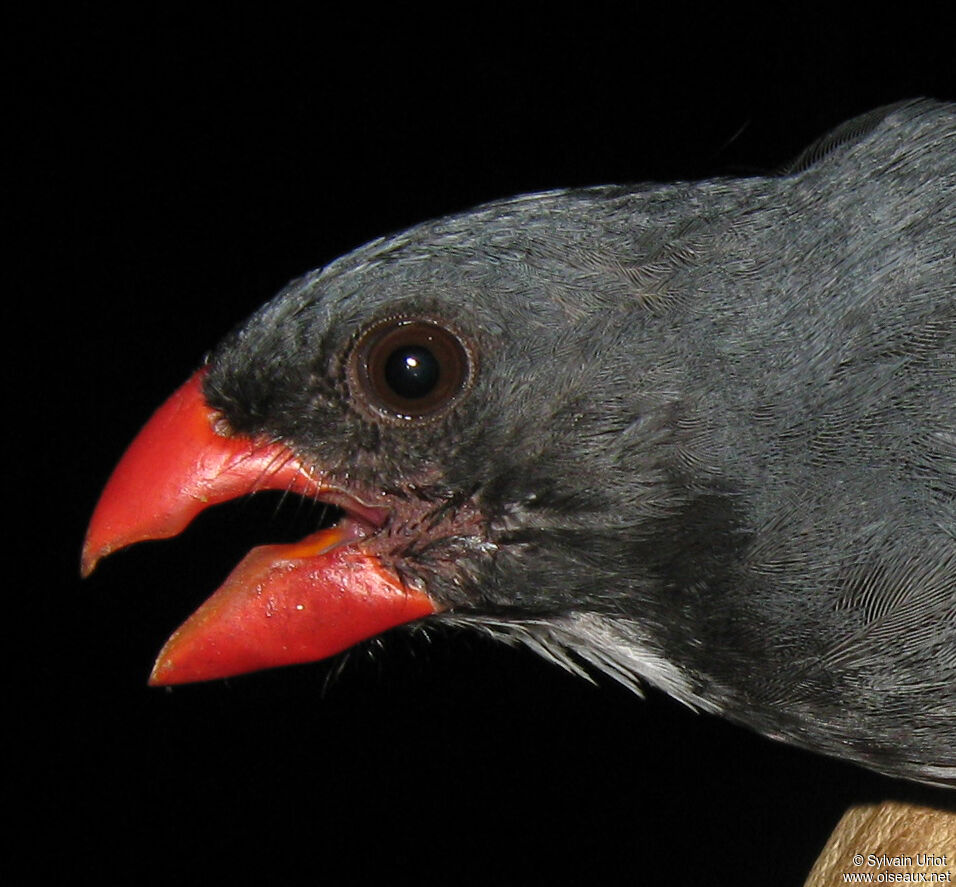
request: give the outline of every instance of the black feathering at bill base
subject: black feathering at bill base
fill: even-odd
[[[293,283],[217,346],[201,373],[201,394],[222,440],[277,445],[322,480],[320,498],[344,509],[339,550],[370,557],[426,608],[409,626],[466,625],[530,647],[572,672],[603,671],[635,690],[648,682],[696,709],[718,714],[772,737],[907,779],[952,786],[956,777],[956,117],[953,106],[922,100],[880,109],[839,128],[778,175],[661,185],[599,187],[528,195],[487,205],[380,239]]]

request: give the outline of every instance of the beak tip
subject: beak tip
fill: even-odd
[[[95,568],[102,556],[102,552],[92,551],[88,543],[83,546],[81,555],[80,568],[80,575],[82,579],[88,578]]]
[[[164,655],[165,647],[157,658],[148,677],[147,685],[151,687],[162,687],[169,686],[179,682],[175,678],[175,668],[169,659]]]
[[[98,531],[92,523],[83,542],[80,561],[80,574],[83,579],[88,578],[102,560],[116,551],[126,546],[125,538],[120,537],[114,540],[104,541],[104,534]]]
[[[164,686],[165,685],[163,681],[157,673],[158,667],[158,662],[153,668],[147,680],[147,686],[152,687]]]
[[[180,635],[182,627],[179,628],[165,643],[156,658],[149,675],[147,683],[150,687],[168,686],[179,682],[176,678],[176,672],[175,651],[171,651],[171,647]]]

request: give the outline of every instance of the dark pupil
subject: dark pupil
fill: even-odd
[[[385,366],[385,379],[390,388],[397,394],[408,399],[420,398],[428,394],[436,385],[440,374],[438,361],[428,349],[418,346],[404,346],[394,351],[389,357]]]

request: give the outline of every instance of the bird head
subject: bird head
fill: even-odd
[[[341,509],[339,522],[294,545],[256,548],[215,595],[167,644],[152,675],[154,684],[200,680],[326,656],[395,624],[432,616],[540,644],[571,668],[575,618],[611,621],[638,608],[661,569],[660,546],[692,496],[676,490],[679,396],[661,391],[665,376],[674,390],[680,373],[678,356],[640,347],[635,328],[609,300],[603,247],[587,226],[597,210],[613,221],[627,195],[597,189],[506,201],[376,242],[291,285],[225,339],[143,430],[114,474],[93,517],[84,552],[85,573],[104,555],[132,542],[177,534],[204,507],[262,489],[286,490]],[[579,218],[581,227],[555,233],[553,218]]]

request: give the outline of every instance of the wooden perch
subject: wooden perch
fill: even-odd
[[[850,883],[905,883],[956,884],[956,813],[895,801],[858,805],[849,809],[839,822],[810,873],[804,887],[828,887]]]

